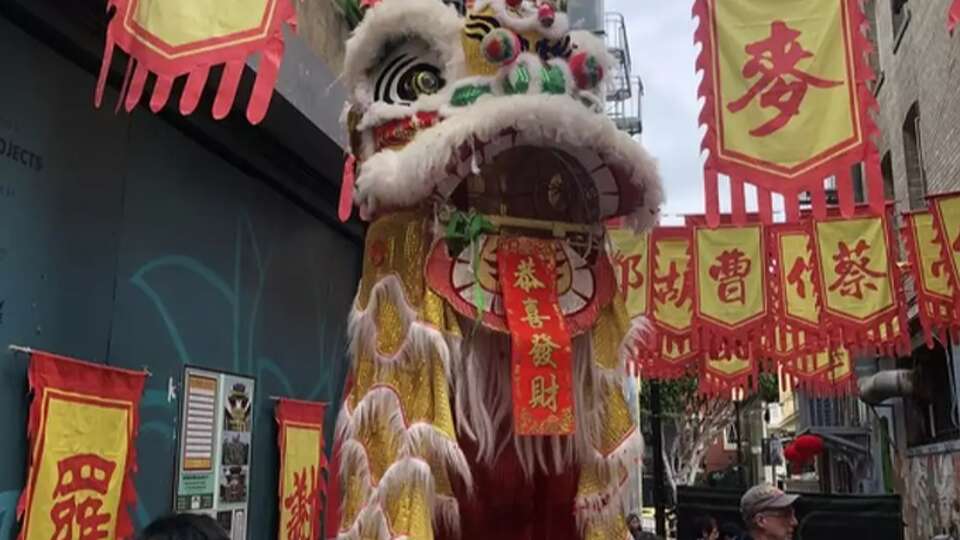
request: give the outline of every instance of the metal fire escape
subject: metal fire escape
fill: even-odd
[[[607,48],[614,60],[613,72],[608,78],[606,92],[607,112],[620,129],[631,135],[637,135],[642,133],[641,101],[643,93],[643,86],[640,77],[632,75],[632,65],[624,15],[612,12],[605,15],[604,31]]]

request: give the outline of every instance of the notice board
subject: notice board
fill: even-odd
[[[255,379],[239,375],[214,370],[186,367],[183,380],[177,475],[175,486],[174,508],[178,512],[206,514],[216,519],[230,535],[231,540],[246,540],[250,489],[250,477]]]

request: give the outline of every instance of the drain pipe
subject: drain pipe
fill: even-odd
[[[871,376],[860,379],[859,383],[860,399],[870,405],[877,405],[889,398],[913,396],[915,390],[913,370],[897,369],[881,371]]]

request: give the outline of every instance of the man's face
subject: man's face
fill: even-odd
[[[792,540],[798,522],[793,508],[784,508],[786,509],[767,510],[760,513],[755,518],[758,528],[769,538],[776,540]]]

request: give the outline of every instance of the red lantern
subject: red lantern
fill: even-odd
[[[794,443],[800,455],[809,460],[823,452],[824,448],[823,438],[815,435],[803,435],[795,439]]]

